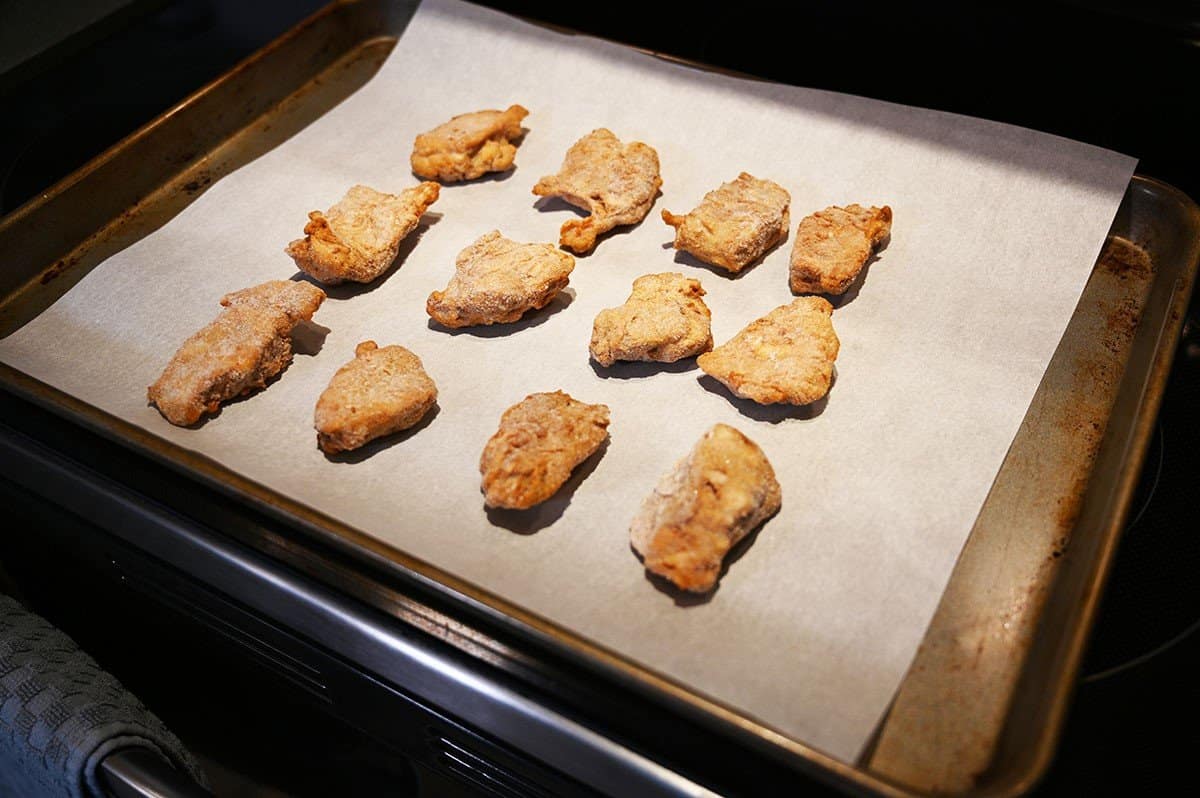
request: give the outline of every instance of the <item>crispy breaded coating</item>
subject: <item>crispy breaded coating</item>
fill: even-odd
[[[355,449],[374,439],[407,429],[420,421],[437,401],[437,387],[425,371],[419,357],[404,347],[396,345],[379,348],[373,340],[358,343],[353,360],[339,368],[318,400],[313,419],[319,447],[328,454]]]
[[[831,322],[832,305],[822,297],[805,296],[795,299],[792,303],[779,307],[748,325],[730,340],[698,358],[699,367],[725,385],[736,395],[762,404],[783,403],[805,405],[824,397],[830,389],[833,367],[841,345]]]
[[[674,249],[686,251],[705,262],[736,273],[752,263],[786,237],[789,226],[790,194],[778,184],[742,172],[737,178],[706,194],[699,206],[686,215],[676,215],[667,210],[662,211],[662,219],[676,230]]]
[[[574,468],[595,452],[606,439],[610,409],[605,405],[579,402],[562,391],[530,395],[503,413],[498,430],[486,444],[481,457],[482,488],[487,506],[514,509],[526,509],[542,502],[554,495],[570,476]]]
[[[433,319],[447,327],[455,328],[513,322],[529,310],[543,308],[567,285],[574,266],[574,258],[549,244],[515,242],[492,230],[458,253],[454,275],[444,291],[433,291],[427,300],[426,311]]]
[[[701,593],[711,590],[716,584],[724,558],[738,542],[781,508],[781,489],[771,465],[760,448],[737,429],[719,423],[706,432],[689,454],[661,479],[653,492],[647,497],[630,527],[631,542],[648,570],[663,577],[681,589]]]
[[[560,244],[579,254],[587,253],[595,247],[597,236],[618,226],[635,224],[641,221],[649,211],[662,183],[656,150],[643,143],[637,141],[624,146],[610,130],[600,128],[586,135],[569,148],[559,173],[544,177],[533,187],[533,193],[542,196],[557,196],[591,214],[586,218],[569,220],[561,226]]]
[[[511,142],[522,135],[521,122],[530,113],[520,105],[513,105],[504,111],[486,110],[459,115],[431,130],[416,137],[410,160],[413,172],[424,179],[451,182],[475,179],[487,173],[504,171],[512,168],[517,146]]]
[[[215,413],[222,402],[265,386],[266,381],[283,370],[292,359],[291,332],[297,324],[312,317],[325,298],[322,290],[306,282],[275,280],[225,295],[220,301],[225,308],[215,320],[187,339],[175,353],[157,381],[148,388],[148,399],[170,423],[183,427],[196,423],[204,413]]]
[[[384,193],[363,185],[355,185],[326,213],[312,211],[304,229],[305,237],[291,242],[285,251],[302,271],[325,284],[333,285],[348,281],[367,283],[373,281],[386,271],[395,259],[402,240],[416,228],[422,215],[438,199],[440,188],[437,183],[425,182],[395,195]]]
[[[623,306],[602,310],[595,318],[589,350],[593,359],[604,366],[610,366],[618,360],[672,362],[711,350],[713,343],[711,331],[711,314],[702,297],[706,294],[698,280],[686,278],[681,273],[662,273],[642,276],[634,280],[632,292]]]
[[[876,248],[891,235],[892,211],[889,206],[865,208],[856,204],[844,207],[832,206],[804,218],[799,224],[790,262],[790,287],[793,293],[810,293],[841,294],[849,288]]]

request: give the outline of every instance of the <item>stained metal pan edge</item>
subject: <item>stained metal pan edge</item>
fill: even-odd
[[[910,672],[901,687],[867,767],[934,794],[1010,795],[1026,791],[1047,768],[1058,738],[1116,542],[1121,533],[1162,396],[1200,256],[1200,211],[1186,196],[1157,180],[1136,176],[1113,223],[1112,236],[1137,244],[1152,256],[1158,268],[1148,275],[1125,269],[1125,262],[1101,257],[965,547]]]
[[[1128,365],[1112,410],[1108,431],[1098,451],[1068,552],[1051,590],[1033,647],[1007,716],[1007,729],[990,766],[995,778],[983,794],[1012,795],[1030,790],[1049,766],[1070,705],[1078,673],[1144,463],[1200,264],[1200,208],[1187,195],[1170,185],[1148,177],[1135,176],[1115,223],[1157,259],[1158,272],[1133,342]],[[1038,695],[1051,695],[1052,701],[1036,701]]]
[[[0,278],[0,335],[36,314],[96,264],[172,217],[211,181],[281,141],[370,78],[406,23],[413,4],[342,2],[327,7],[0,222],[0,252],[8,253]],[[1194,224],[1190,247],[1182,246],[1162,318],[1143,318],[1136,337],[1143,340],[1137,355],[1146,372],[1139,390],[1123,380],[1121,412],[1129,414],[1106,435],[1076,528],[1094,526],[1092,558],[1078,541],[1053,587],[1067,598],[1047,602],[1046,613],[1067,632],[1050,647],[1046,634],[1037,635],[990,769],[961,794],[1015,794],[1027,789],[1048,763],[1069,699],[1069,693],[1154,420],[1196,269],[1200,216],[1192,202],[1168,186],[1140,176],[1131,183],[1130,196],[1157,199]],[[460,601],[505,626],[568,653],[576,662],[672,705],[751,744],[821,770],[851,789],[890,795],[929,793],[927,784],[897,782],[887,770],[847,765],[773,730],[511,604],[227,470],[215,462],[170,444],[0,363],[0,387],[288,522],[299,532]],[[229,96],[250,97],[214,126],[200,123],[212,107],[225,107]],[[114,185],[133,171],[143,183],[119,193]],[[54,222],[76,218],[70,230]]]

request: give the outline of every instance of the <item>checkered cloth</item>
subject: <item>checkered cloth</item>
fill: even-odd
[[[0,595],[0,796],[18,798],[58,797],[101,798],[105,795],[96,770],[109,753],[132,746],[150,749],[203,784],[202,772],[177,738],[110,674],[76,646],[71,639],[9,597]]]

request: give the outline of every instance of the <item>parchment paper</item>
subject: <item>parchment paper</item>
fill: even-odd
[[[215,185],[164,228],[108,260],[42,315],[0,344],[3,361],[500,595],[837,757],[854,760],[888,704],[919,644],[952,567],[1084,285],[1133,169],[1133,159],[1029,130],[846,96],[708,74],[582,37],[561,35],[451,0],[431,0],[420,9],[383,68],[365,87],[293,139]],[[792,194],[792,222],[829,204],[890,204],[896,216],[891,243],[833,313],[842,348],[829,398],[809,409],[765,408],[736,400],[692,366],[592,368],[587,350],[593,316],[624,301],[635,276],[677,270],[703,281],[718,343],[791,297],[786,276],[791,240],[735,280],[675,253],[660,211],[688,212],[708,190],[744,171],[782,183]],[[515,173],[447,188],[400,264],[375,286],[334,289],[315,320],[330,330],[317,354],[300,354],[277,382],[196,429],[174,429],[146,404],[145,392],[182,340],[217,314],[223,293],[297,272],[282,248],[302,229],[307,210],[328,208],[356,181],[393,192],[416,183],[407,162],[414,136],[458,113],[516,102],[531,110]],[[424,299],[448,282],[456,252],[493,227],[519,241],[553,241],[572,210],[557,202],[534,202],[532,183],[557,169],[569,144],[600,125],[658,149],[664,192],[642,225],[603,239],[594,254],[578,259],[567,296],[516,325],[453,334],[427,326]],[[766,450],[783,486],[783,509],[730,567],[709,601],[679,603],[648,580],[628,544],[628,521],[657,480],[716,421],[739,427]],[[504,409],[531,392],[556,389],[612,408],[611,443],[553,501],[525,514],[484,512],[477,459]],[[440,389],[439,412],[427,425],[347,460],[329,461],[316,449],[311,412],[334,370],[367,338],[418,352]]]

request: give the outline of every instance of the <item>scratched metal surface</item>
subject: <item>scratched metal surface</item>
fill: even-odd
[[[922,646],[878,736],[867,767],[922,792],[1008,794],[1025,791],[1047,766],[1071,695],[1075,675],[1152,430],[1200,256],[1200,209],[1185,196],[1160,182],[1138,177],[1130,186],[1110,238],[962,554]]]
[[[991,763],[1012,697],[1060,562],[1067,553],[1099,446],[1104,436],[1154,274],[1149,256],[1122,237],[1110,238],[972,532],[914,663],[896,698],[870,762],[871,769],[930,791],[960,793],[972,788]]]

